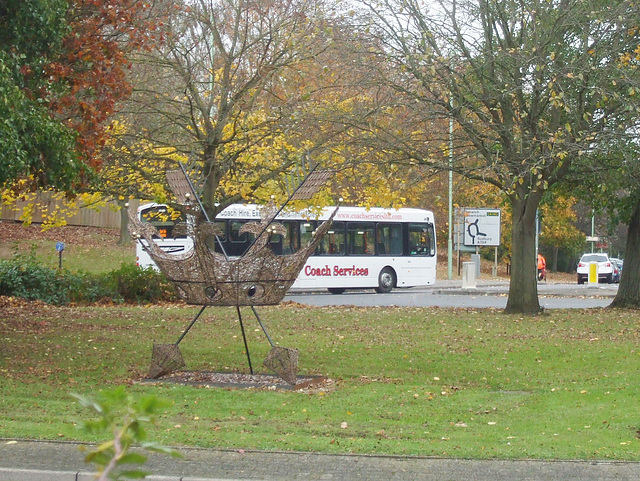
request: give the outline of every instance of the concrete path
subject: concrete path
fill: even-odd
[[[349,481],[353,480],[372,481],[530,481],[537,480],[588,481],[636,481],[640,479],[640,463],[614,462],[509,460],[475,460],[390,456],[335,455],[248,451],[225,451],[204,449],[182,448],[182,459],[152,454],[144,468],[152,474],[146,478],[153,481],[255,481],[330,480]],[[91,473],[91,466],[84,463],[84,455],[79,449],[91,446],[77,443],[63,443],[0,439],[0,481],[88,481],[95,479]]]

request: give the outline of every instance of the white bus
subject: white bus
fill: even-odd
[[[333,224],[299,274],[291,289],[304,290],[328,289],[332,294],[340,294],[349,289],[373,288],[380,293],[389,292],[395,287],[411,287],[435,284],[437,259],[434,215],[431,211],[409,208],[394,209],[351,207],[341,206],[334,219]],[[297,251],[311,236],[317,225],[330,216],[336,207],[327,207],[319,213],[283,211],[276,219],[286,230],[286,235],[272,234],[268,244],[275,253],[284,255]],[[247,222],[260,220],[261,206],[234,204],[223,210],[214,220],[223,234],[219,238],[228,257],[242,256],[253,240],[250,233],[239,234],[240,227]],[[158,216],[157,212],[166,213],[166,206],[155,204],[146,204],[138,208],[138,219],[150,222],[158,228],[163,239],[157,243],[168,252],[183,252],[193,247],[193,241],[190,237],[177,238],[172,236],[172,221],[167,218],[167,214]],[[137,252],[138,266],[153,266],[153,262],[138,242]],[[220,246],[216,245],[216,250],[221,252]]]

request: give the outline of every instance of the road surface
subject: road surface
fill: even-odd
[[[476,289],[462,289],[461,282],[451,281],[438,281],[435,286],[397,289],[387,294],[377,294],[372,289],[347,291],[339,295],[333,295],[325,291],[310,292],[292,291],[286,296],[285,300],[316,306],[352,305],[365,307],[382,306],[419,307],[505,308],[508,294],[508,284],[504,281],[494,281],[488,280],[477,284]],[[568,308],[599,308],[608,306],[617,292],[618,284],[601,284],[596,287],[590,287],[586,285],[539,283],[538,290],[540,305],[545,309]]]

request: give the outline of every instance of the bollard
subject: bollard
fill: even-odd
[[[481,258],[480,254],[471,254],[471,261],[474,263],[475,267],[475,276],[478,280],[481,276]]]
[[[462,289],[476,289],[476,262],[463,262],[462,279]]]
[[[596,262],[590,262],[588,266],[588,287],[597,287],[598,285],[598,263]]]

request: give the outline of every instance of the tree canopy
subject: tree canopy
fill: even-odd
[[[0,186],[4,186],[20,177],[31,175],[35,185],[52,185],[62,188],[70,188],[83,165],[76,154],[74,146],[76,134],[52,116],[49,107],[49,101],[65,85],[46,74],[46,66],[61,54],[64,35],[69,31],[65,17],[67,5],[67,0],[42,1],[38,0],[8,0],[0,4],[0,116],[3,120],[0,124]]]
[[[299,161],[308,146],[302,137],[292,130],[285,132],[305,94],[304,79],[296,74],[304,63],[312,61],[325,47],[322,25],[323,13],[319,2],[310,0],[292,0],[284,2],[255,2],[199,0],[191,3],[167,2],[173,6],[171,17],[165,28],[166,42],[152,53],[139,56],[139,68],[148,72],[147,81],[139,84],[127,114],[140,127],[131,142],[138,142],[142,139],[157,147],[166,147],[185,157],[192,177],[202,192],[203,203],[210,213],[230,202],[240,199],[245,191],[256,191],[263,183],[273,179]],[[269,144],[273,149],[268,156],[264,155]]]
[[[493,184],[507,195],[512,207],[512,272],[507,311],[535,313],[540,311],[535,276],[535,216],[544,193],[566,175],[574,161],[633,133],[639,118],[637,98],[640,76],[632,57],[638,43],[639,6],[632,1],[569,0],[516,2],[509,0],[467,0],[451,2],[444,0],[430,4],[412,0],[383,0],[379,2],[363,2],[369,9],[370,20],[363,29],[374,36],[379,46],[378,60],[394,67],[385,69],[385,81],[395,89],[403,109],[414,112],[415,128],[405,130],[402,138],[395,136],[396,152],[402,156],[456,171],[468,177]],[[454,119],[454,162],[450,165],[442,164],[443,155],[430,151],[433,121]],[[449,138],[443,137],[440,144],[447,145]]]
[[[108,135],[107,129],[117,103],[131,94],[126,74],[129,65],[128,54],[159,40],[155,20],[150,14],[151,4],[138,0],[8,0],[0,4],[0,113],[3,119],[0,129],[0,186],[8,186],[21,179],[20,188],[31,189],[49,187],[70,191],[87,184],[91,178],[92,171],[100,166],[100,151]]]

